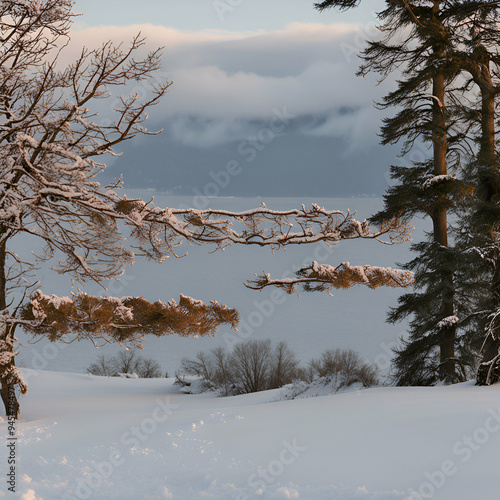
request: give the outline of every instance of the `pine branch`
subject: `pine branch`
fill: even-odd
[[[314,262],[309,266],[305,266],[296,273],[297,278],[272,279],[269,274],[262,275],[253,280],[246,283],[246,287],[256,290],[261,290],[269,286],[274,286],[282,289],[289,294],[294,293],[297,285],[302,285],[306,291],[329,291],[335,289],[348,289],[355,285],[363,285],[373,289],[383,286],[407,288],[413,283],[413,272],[388,268],[369,266],[352,266],[347,262],[342,263],[338,266],[322,265]]]
[[[236,310],[228,308],[213,301],[209,304],[182,295],[179,302],[172,300],[167,303],[159,301],[152,303],[140,297],[101,297],[91,296],[84,293],[75,294],[71,297],[61,297],[44,295],[40,290],[32,295],[30,302],[23,307],[19,318],[8,318],[7,322],[19,324],[35,337],[44,336],[54,342],[70,335],[73,340],[89,339],[95,342],[118,342],[123,345],[142,346],[145,335],[152,334],[158,337],[174,334],[182,336],[198,336],[213,335],[218,327],[224,324],[228,324],[235,329],[239,321],[239,316]]]

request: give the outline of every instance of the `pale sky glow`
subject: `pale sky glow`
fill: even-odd
[[[174,81],[169,94],[151,114],[148,127],[152,129],[164,128],[164,133],[158,138],[140,138],[124,147],[125,154],[108,170],[114,175],[125,173],[126,184],[135,187],[152,187],[184,194],[199,190],[210,180],[210,173],[221,171],[229,161],[241,159],[241,151],[249,151],[245,144],[265,129],[277,110],[295,118],[264,148],[257,145],[258,155],[247,153],[248,169],[219,194],[237,196],[271,195],[276,196],[382,194],[387,184],[386,173],[398,150],[379,146],[377,133],[382,115],[373,109],[373,103],[383,96],[390,81],[376,88],[374,78],[363,79],[354,76],[359,62],[356,54],[363,49],[365,39],[376,35],[374,9],[383,7],[384,2],[376,1],[347,13],[332,10],[319,14],[308,0],[169,0],[118,1],[76,0],[75,11],[83,14],[76,19],[70,48],[63,57],[68,64],[82,45],[94,47],[110,39],[117,42],[128,41],[139,31],[148,39],[148,48],[164,47],[162,75]],[[148,171],[139,167],[147,158]],[[147,89],[132,89],[144,94]],[[100,113],[109,113],[109,106]]]
[[[385,3],[380,0],[370,0],[370,8],[363,5],[352,11],[340,14],[332,10],[321,14],[314,10],[312,0],[162,0],[94,0],[76,0],[75,10],[83,15],[78,22],[79,26],[122,25],[152,23],[184,30],[218,30],[253,31],[261,29],[272,30],[282,28],[291,22],[316,23],[329,24],[333,22],[360,23],[364,24],[373,21],[374,15]]]

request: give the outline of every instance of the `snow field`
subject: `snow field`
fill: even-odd
[[[209,394],[187,395],[179,392],[172,379],[119,379],[55,372],[41,371],[35,374],[22,370],[30,384],[30,394],[21,399],[24,420],[17,423],[17,497],[23,500],[82,499],[197,499],[237,500],[297,498],[311,500],[391,499],[412,500],[427,498],[445,500],[496,499],[496,452],[500,438],[500,418],[499,387],[479,388],[470,383],[449,387],[419,388],[377,388],[332,395],[284,401],[285,389],[228,398],[217,398]],[[5,436],[7,424],[4,420],[0,425]]]

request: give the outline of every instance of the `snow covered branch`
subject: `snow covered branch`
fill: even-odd
[[[231,244],[266,246],[276,249],[284,246],[311,243],[322,241],[333,243],[345,240],[361,238],[370,239],[379,239],[386,235],[389,243],[407,241],[411,233],[411,228],[395,219],[383,224],[382,227],[372,230],[367,221],[359,222],[349,210],[344,213],[336,210],[330,211],[315,204],[308,210],[303,204],[301,208],[287,211],[274,211],[263,205],[259,208],[240,213],[216,210],[207,210],[203,211],[191,209],[185,210],[168,209],[158,214],[157,222],[165,225],[175,233],[189,241],[215,244],[221,247]],[[183,216],[180,222],[178,216]]]
[[[389,243],[409,240],[410,229],[394,219],[373,230],[367,223],[356,220],[351,212],[331,211],[317,205],[284,211],[275,211],[264,206],[241,213],[221,210],[203,210],[154,207],[151,202],[119,196],[116,191],[121,183],[104,189],[95,179],[106,166],[96,160],[104,154],[115,154],[114,147],[138,134],[149,133],[144,126],[148,109],[156,105],[166,93],[172,82],[155,77],[161,61],[159,48],[138,59],[145,42],[139,33],[127,46],[107,42],[94,51],[83,49],[78,58],[64,71],[57,71],[58,49],[52,57],[52,48],[68,37],[72,2],[65,0],[42,0],[36,10],[28,1],[12,1],[12,8],[0,9],[0,28],[4,24],[7,39],[0,49],[0,60],[12,61],[0,75],[0,243],[22,233],[36,237],[45,244],[41,259],[58,258],[57,272],[70,274],[81,282],[92,280],[99,283],[120,276],[126,266],[134,262],[136,253],[159,262],[177,253],[177,249],[183,242],[212,245],[219,249],[235,244],[269,247],[274,250],[290,245],[307,244],[323,241],[329,244],[356,238],[377,239]],[[97,113],[89,109],[95,101],[109,97],[111,88],[125,87],[130,81],[145,82],[151,91],[146,99],[136,94],[119,97],[113,122],[99,121]],[[4,16],[13,11],[17,20],[14,24]],[[30,35],[30,45],[22,42],[27,30]],[[134,244],[124,243],[131,234]]]
[[[398,287],[406,288],[413,283],[413,274],[407,271],[367,265],[363,266],[351,266],[349,262],[345,262],[335,267],[314,262],[309,266],[305,266],[296,273],[297,278],[273,279],[268,273],[257,277],[257,279],[248,282],[245,286],[257,290],[261,290],[269,286],[275,286],[282,289],[289,294],[294,293],[297,285],[302,285],[305,291],[327,291],[331,294],[330,289],[347,289],[355,285],[363,285],[373,289],[381,286]]]
[[[24,329],[36,336],[43,336],[53,341],[60,340],[69,335],[74,340],[90,339],[95,343],[101,342],[118,342],[126,346],[130,345],[141,347],[145,334],[152,334],[158,337],[174,334],[185,336],[196,336],[213,335],[220,325],[228,324],[235,329],[239,321],[239,316],[236,310],[228,308],[213,301],[209,304],[181,295],[179,302],[172,300],[167,303],[159,301],[152,303],[140,297],[97,297],[81,293],[68,297],[48,296],[37,290],[32,296],[30,302],[23,307],[19,318],[9,320],[22,325]]]

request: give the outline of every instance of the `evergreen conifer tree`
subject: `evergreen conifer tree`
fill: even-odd
[[[389,315],[389,322],[397,322],[411,315],[409,336],[395,353],[393,377],[395,382],[400,385],[431,384],[441,380],[452,383],[467,376],[463,370],[457,370],[456,346],[457,312],[454,278],[456,257],[449,244],[448,212],[463,195],[464,185],[458,181],[455,173],[457,149],[461,136],[460,129],[456,126],[452,103],[445,90],[455,78],[456,72],[448,56],[451,49],[446,23],[447,11],[440,1],[401,2],[387,2],[386,9],[378,14],[383,40],[370,41],[361,56],[364,61],[358,73],[376,72],[384,79],[397,70],[401,72],[396,89],[384,97],[381,108],[397,108],[395,116],[385,119],[381,130],[382,144],[392,144],[403,141],[402,155],[408,155],[417,144],[421,148],[430,147],[430,158],[419,162],[410,162],[410,166],[391,166],[391,176],[395,183],[386,193],[384,209],[371,218],[379,222],[397,216],[409,221],[414,216],[430,217],[433,231],[428,233],[427,241],[416,243],[411,248],[419,255],[403,267],[415,273],[415,290],[400,297],[399,304]],[[317,5],[320,10],[334,5],[344,9],[358,4],[358,1],[345,5],[341,2],[327,1]]]
[[[500,206],[499,202],[500,186],[499,157],[496,145],[496,100],[500,90],[498,44],[500,40],[500,31],[498,27],[500,8],[497,2],[475,1],[471,2],[457,2],[450,8],[452,25],[456,27],[452,32],[454,51],[452,55],[460,71],[465,72],[466,80],[461,92],[474,90],[478,96],[476,100],[465,113],[471,129],[475,132],[475,152],[466,167],[466,175],[475,187],[473,195],[464,204],[457,233],[460,252],[459,273],[463,282],[467,284],[467,293],[472,306],[470,312],[462,322],[470,345],[481,352],[482,361],[477,376],[477,384],[489,384],[500,379],[498,356],[500,349],[500,323],[497,318],[500,307],[500,242],[498,236],[500,221]]]
[[[477,383],[488,384],[500,378],[500,244],[498,236],[500,223],[498,155],[496,149],[495,106],[500,87],[498,80],[499,3],[489,1],[412,1],[387,2],[386,10],[379,14],[385,39],[381,42],[371,42],[362,55],[364,63],[359,72],[374,71],[385,77],[396,68],[403,68],[398,88],[384,99],[383,107],[397,106],[401,109],[394,118],[385,119],[381,135],[385,144],[405,140],[403,153],[408,153],[418,139],[432,143],[433,158],[407,167],[391,167],[391,174],[396,183],[385,196],[385,208],[371,219],[378,222],[398,213],[403,219],[418,215],[431,216],[433,229],[427,241],[412,245],[418,256],[403,267],[415,273],[415,291],[403,295],[388,317],[392,323],[411,315],[409,336],[396,351],[393,376],[397,384],[430,384],[440,380],[451,382],[469,377],[472,373],[486,332]],[[359,5],[359,1],[350,2],[326,0],[315,5],[320,11],[330,7],[346,9]],[[459,216],[453,232],[446,218],[450,210]],[[456,235],[456,248],[450,248],[447,236],[452,232]],[[405,32],[404,42],[391,44],[390,39]],[[432,108],[421,103],[429,97],[433,100]],[[458,182],[455,175],[460,172],[465,182]],[[460,169],[459,158],[469,158]],[[468,140],[472,137],[476,144],[470,149]],[[472,96],[475,91],[479,97],[475,103]]]

